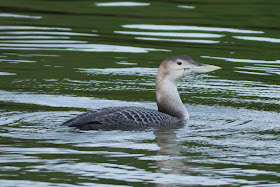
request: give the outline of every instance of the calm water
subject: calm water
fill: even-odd
[[[8,187],[39,186],[216,186],[247,186],[251,187],[268,186],[280,186],[280,70],[279,1],[240,0],[232,1],[221,0],[173,1],[105,2],[60,0],[56,1],[36,0],[0,0],[0,169],[0,186]],[[109,106],[133,105],[156,109],[155,98],[155,77],[158,65],[166,56],[187,54],[197,61],[220,66],[223,70],[189,77],[179,83],[179,92],[190,114],[190,122],[183,127],[161,130],[137,131],[85,131],[59,126],[61,122],[87,110]]]

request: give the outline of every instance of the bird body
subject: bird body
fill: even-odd
[[[172,56],[167,58],[160,64],[156,81],[156,95],[158,110],[148,109],[148,108],[132,106],[112,107],[98,109],[84,113],[65,122],[62,125],[79,128],[84,130],[111,129],[137,129],[140,127],[155,127],[185,122],[189,119],[189,115],[181,99],[177,89],[177,83],[185,76],[195,73],[201,73],[208,72],[220,69],[220,67],[216,66],[199,63],[194,61],[187,55],[180,55],[178,56]]]
[[[130,106],[124,106],[122,107],[110,107],[93,110],[82,114],[63,123],[62,125],[66,125],[70,127],[74,127],[85,130],[111,129],[136,129],[143,128],[151,126],[157,127],[171,124],[181,122],[183,121],[179,118],[173,117],[165,113],[159,112],[156,110],[142,107]]]

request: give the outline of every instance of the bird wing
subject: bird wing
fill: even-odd
[[[139,107],[112,107],[108,108],[104,108],[92,111],[87,112],[69,120],[62,124],[68,126],[75,127],[86,130],[95,129],[116,129],[134,127],[132,128],[141,127],[146,127],[150,125],[155,126],[159,126],[163,124],[170,123],[177,123],[176,118],[164,113],[162,113],[156,110]]]

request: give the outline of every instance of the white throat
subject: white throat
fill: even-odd
[[[156,85],[156,94],[158,109],[158,111],[168,114],[172,116],[187,120],[189,117],[188,113],[181,99],[177,89],[177,85],[178,81],[171,80],[167,77],[163,76],[161,71],[159,71],[157,76]]]

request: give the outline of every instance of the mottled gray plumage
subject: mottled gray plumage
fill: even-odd
[[[99,109],[87,112],[80,115],[67,121],[62,124],[63,125],[71,127],[76,127],[80,129],[86,130],[103,129],[112,129],[133,128],[149,127],[149,126],[153,127],[166,125],[180,122],[180,119],[158,111],[156,110],[141,107],[131,106],[125,106],[123,107],[111,107]]]
[[[73,127],[86,130],[97,129],[134,129],[154,127],[158,127],[171,124],[174,125],[180,122],[185,122],[189,117],[187,110],[182,102],[177,89],[177,84],[179,80],[183,78],[183,77],[192,73],[203,73],[213,71],[220,68],[216,66],[199,63],[194,61],[188,55],[180,55],[176,56],[172,56],[167,58],[160,64],[156,81],[156,94],[158,111],[141,107],[137,107],[133,106],[129,107],[112,107],[99,109],[82,114],[63,123],[62,125]]]

